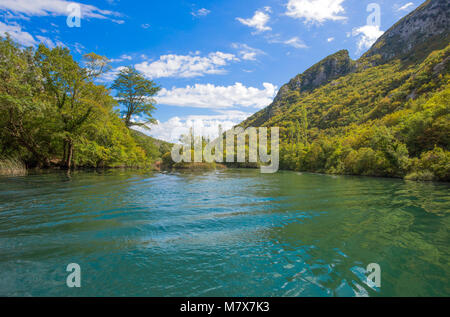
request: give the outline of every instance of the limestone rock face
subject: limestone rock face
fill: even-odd
[[[346,75],[355,69],[354,63],[350,58],[347,50],[342,50],[327,57],[308,69],[303,73],[298,75],[290,80],[289,83],[284,86],[280,89],[279,94],[275,99],[276,100],[282,98],[287,91],[298,91],[299,93],[311,91],[333,80]]]
[[[435,45],[439,46],[440,42],[445,46],[445,42],[447,42],[450,29],[450,1],[446,0],[428,0],[389,29],[379,38],[368,52],[363,55],[363,57],[370,57],[376,55],[380,55],[383,62],[407,54],[416,53],[415,50],[422,50],[428,48],[422,46],[425,44],[429,47],[431,42],[435,41]]]
[[[342,50],[327,57],[308,69],[303,73],[298,75],[293,78],[286,84],[281,87],[274,99],[273,103],[266,108],[266,113],[265,118],[275,116],[280,105],[289,98],[289,95],[293,92],[303,93],[312,91],[317,88],[334,80],[348,74],[356,69],[356,63],[352,61],[347,50]]]
[[[426,57],[431,51],[445,48],[450,40],[450,0],[428,0],[415,10],[403,18],[383,34],[367,52],[357,61],[352,61],[347,50],[342,50],[327,57],[297,76],[281,87],[272,104],[253,115],[239,125],[246,127],[251,126],[262,126],[271,118],[281,113],[283,105],[295,103],[302,95],[356,71],[360,71],[370,67],[389,62],[394,59],[416,59],[420,61],[420,57]],[[436,65],[436,72],[445,67],[447,59],[440,65]]]

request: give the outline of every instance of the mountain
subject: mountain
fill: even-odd
[[[447,0],[428,0],[393,26],[381,36],[367,53],[363,55],[362,59],[378,55],[380,55],[382,63],[388,61],[394,58],[401,57],[407,58],[411,55],[419,54],[422,55],[433,49],[443,48],[442,44],[449,42],[449,35],[450,21],[449,17],[450,7],[450,2]]]
[[[293,92],[303,93],[304,92],[310,92],[334,79],[341,77],[355,70],[355,62],[352,61],[347,50],[342,50],[329,56],[308,69],[303,73],[298,75],[292,79],[286,84],[281,87],[276,96],[272,104],[253,117],[248,118],[252,126],[259,126],[265,121],[278,113],[281,107],[291,96]]]
[[[449,85],[450,73],[449,17],[450,13],[449,3],[445,0],[429,0],[394,25],[357,61],[352,61],[345,50],[337,52],[319,62],[281,87],[272,104],[251,116],[239,125],[243,127],[274,126],[280,127],[281,146],[280,151],[281,168],[327,173],[401,177],[425,179],[450,180],[450,89]]]
[[[163,155],[171,150],[173,144],[150,136],[142,132],[132,129],[129,131],[139,146],[145,151],[147,156],[152,158],[152,159],[156,160],[160,159]]]

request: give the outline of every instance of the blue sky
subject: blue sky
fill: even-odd
[[[229,128],[270,103],[281,85],[325,57],[341,49],[348,49],[352,58],[357,58],[388,28],[419,5],[423,1],[395,0],[226,0],[191,1],[183,0],[143,1],[105,0],[73,2],[62,0],[0,0],[0,36],[8,31],[16,41],[26,46],[36,46],[42,41],[49,46],[62,45],[69,47],[78,61],[84,53],[95,52],[110,58],[113,69],[100,80],[108,86],[120,67],[132,65],[163,88],[157,97],[158,105],[154,116],[159,122],[159,126],[153,126],[150,135],[173,142],[193,124],[201,134],[213,136],[219,124]],[[66,24],[69,3],[81,4],[81,27],[71,27]],[[367,11],[367,6],[372,3],[379,4],[381,21],[379,26],[368,26],[367,17],[372,13]]]

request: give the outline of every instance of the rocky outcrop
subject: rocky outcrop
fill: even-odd
[[[290,90],[298,91],[299,93],[311,91],[333,80],[346,75],[355,69],[354,63],[350,58],[347,50],[342,50],[327,57],[308,69],[303,73],[298,75],[290,81],[287,85]]]
[[[297,76],[281,87],[272,104],[251,116],[240,125],[245,127],[252,126],[262,126],[271,118],[281,113],[286,105],[293,104],[301,98],[301,94],[310,92],[337,79],[357,70],[363,70],[369,67],[384,63],[396,58],[406,58],[426,57],[431,51],[444,48],[449,42],[450,32],[449,24],[450,0],[428,0],[393,26],[378,39],[368,52],[363,55],[358,61],[351,61],[347,50],[342,50],[329,56]],[[445,66],[436,65],[437,68]]]
[[[291,79],[288,83],[282,86],[278,92],[272,104],[267,107],[246,120],[251,126],[258,126],[270,118],[276,115],[280,110],[281,105],[292,102],[295,100],[290,100],[303,93],[310,92],[319,87],[348,74],[356,69],[356,65],[354,61],[352,61],[347,50],[342,50],[327,57],[308,69],[304,72]]]
[[[382,63],[404,55],[414,53],[421,53],[415,51],[421,51],[431,49],[441,49],[448,43],[448,39],[450,28],[450,2],[447,0],[428,0],[389,29],[378,39],[368,52],[364,54],[362,58],[370,57],[376,55],[380,55]],[[435,45],[430,45],[433,41]]]

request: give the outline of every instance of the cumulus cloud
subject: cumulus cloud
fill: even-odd
[[[361,27],[353,29],[351,35],[355,37],[359,37],[357,44],[358,49],[358,53],[360,53],[370,48],[375,42],[384,32],[380,30],[379,26],[373,25],[366,25]]]
[[[185,117],[181,117],[175,116],[164,122],[159,122],[153,125],[148,125],[151,129],[150,131],[143,129],[137,129],[140,131],[156,138],[175,143],[179,141],[181,135],[187,135],[192,126],[194,135],[195,136],[203,136],[211,139],[212,140],[219,136],[219,126],[225,131],[230,129],[250,116],[252,114],[236,110],[228,110],[226,111],[218,111],[218,114],[212,115],[192,115]]]
[[[267,14],[271,12],[271,8],[269,7],[265,7],[264,10],[265,11],[257,10],[252,18],[245,19],[243,18],[236,18],[239,22],[250,27],[254,28],[259,32],[268,31],[272,30],[270,26],[265,25],[269,22],[270,18],[269,14]]]
[[[21,44],[25,46],[33,46],[37,44],[38,43],[36,39],[29,33],[25,31],[23,31],[21,26],[17,24],[11,24],[9,25],[2,22],[0,22],[0,35],[5,36],[8,32],[12,39]]]
[[[160,56],[159,60],[152,62],[145,61],[134,66],[146,76],[150,78],[173,77],[185,78],[201,76],[208,74],[222,74],[226,72],[222,67],[227,65],[229,62],[238,60],[235,55],[221,52],[215,52],[202,57],[196,54],[194,55],[178,55],[172,54]]]
[[[238,50],[239,57],[243,59],[244,60],[249,60],[254,61],[258,55],[262,55],[265,54],[262,50],[248,46],[247,44],[239,43],[233,43],[232,46],[233,48]]]
[[[414,3],[412,2],[410,2],[402,6],[397,8],[396,11],[404,11],[408,10],[411,6],[414,6]]]
[[[27,32],[23,30],[21,26],[17,23],[7,24],[0,22],[0,35],[5,37],[7,32],[14,41],[24,46],[37,46],[40,42],[44,44],[50,48],[53,48],[57,46],[67,46],[59,40],[51,40],[50,38],[38,35],[34,37],[34,36]]]
[[[2,10],[14,13],[20,17],[29,16],[66,16],[68,13],[68,6],[72,3],[78,3],[81,7],[82,16],[88,18],[109,19],[113,16],[121,16],[121,14],[113,11],[105,10],[100,9],[94,6],[65,0],[2,0],[0,3],[0,10]],[[120,23],[124,22],[120,20],[113,20],[113,22]]]
[[[170,90],[163,88],[155,98],[159,104],[187,107],[218,109],[237,107],[245,107],[262,108],[270,104],[276,93],[277,87],[270,83],[263,83],[263,89],[259,89],[254,87],[247,87],[240,83],[235,83],[234,85],[228,86],[216,86],[212,84],[196,84],[192,86],[189,85],[183,88],[177,88],[175,87]]]
[[[287,4],[287,8],[286,15],[287,15],[293,18],[301,19],[305,20],[305,23],[322,23],[328,20],[336,21],[337,20],[344,20],[347,18],[339,14],[345,13],[342,3],[346,0],[289,0]]]

